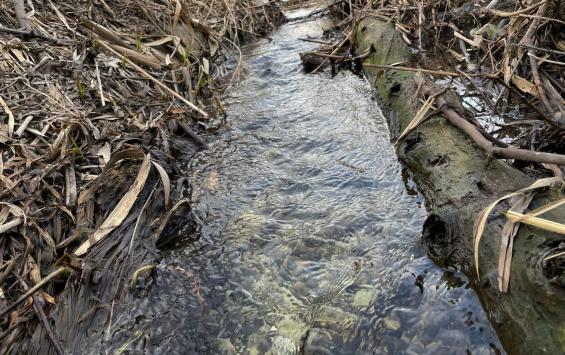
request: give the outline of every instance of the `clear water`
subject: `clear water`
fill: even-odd
[[[298,52],[314,49],[314,44],[301,41],[297,37],[319,36],[325,23],[321,20],[283,25],[268,38],[244,47],[244,78],[231,92],[226,104],[229,126],[223,132],[209,137],[210,149],[199,154],[187,164],[186,171],[193,187],[193,212],[199,222],[196,234],[164,253],[153,285],[121,314],[115,316],[112,335],[115,348],[135,353],[192,354],[488,354],[501,352],[499,343],[475,294],[461,273],[436,267],[421,248],[419,236],[426,213],[422,198],[407,186],[391,145],[385,121],[371,96],[370,86],[365,80],[345,71],[332,78],[329,74],[307,75],[302,73]]]

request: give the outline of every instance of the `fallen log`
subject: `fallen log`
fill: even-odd
[[[564,249],[565,236],[521,224],[514,242],[509,292],[504,294],[499,291],[498,261],[501,247],[501,232],[506,221],[505,213],[509,205],[501,204],[486,225],[479,251],[481,276],[476,279],[473,257],[473,227],[480,210],[502,196],[530,185],[534,180],[499,158],[509,158],[498,152],[508,149],[493,146],[470,123],[460,117],[449,117],[454,112],[463,113],[458,95],[448,90],[440,96],[446,102],[435,102],[441,108],[400,141],[397,148],[399,158],[412,174],[427,202],[429,215],[423,227],[423,242],[432,258],[441,265],[452,265],[461,269],[469,276],[507,352],[515,354],[542,353],[552,354],[565,352],[565,272],[565,260],[563,256],[546,259]],[[418,95],[425,92],[419,84],[417,73],[411,71],[389,70],[383,67],[396,63],[409,61],[412,53],[393,26],[373,18],[363,18],[354,29],[354,41],[357,53],[363,53],[372,46],[376,49],[364,62],[364,72],[376,89],[393,138],[399,137],[416,115],[421,105]],[[560,189],[548,189],[541,193],[537,193],[531,205],[532,210],[563,197]],[[548,220],[561,221],[565,214],[565,206],[561,205],[543,216]],[[477,135],[472,138],[465,132],[473,127]],[[430,80],[432,91],[441,92],[441,88],[435,88]]]
[[[565,155],[549,153],[539,152],[523,149],[507,147],[505,148],[493,146],[489,140],[482,135],[477,128],[452,109],[444,98],[440,97],[436,99],[441,111],[451,124],[464,132],[490,156],[498,158],[512,159],[551,164],[555,164],[561,166],[565,166]]]

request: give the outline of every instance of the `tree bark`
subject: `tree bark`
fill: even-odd
[[[498,262],[501,232],[506,220],[502,213],[508,206],[502,205],[492,216],[488,223],[479,249],[481,277],[479,282],[474,273],[473,254],[473,226],[479,212],[492,201],[506,194],[530,185],[534,180],[496,157],[500,157],[505,148],[494,147],[468,122],[456,112],[463,112],[458,95],[449,90],[441,96],[447,105],[438,104],[448,119],[438,114],[429,119],[408,135],[398,146],[399,158],[412,174],[427,202],[429,216],[423,227],[423,243],[439,265],[455,265],[469,276],[506,350],[514,354],[563,353],[565,349],[565,313],[565,280],[562,257],[544,261],[545,257],[563,249],[564,237],[521,224],[514,243],[509,293],[503,294],[498,291]],[[364,61],[377,67],[364,66],[365,74],[375,86],[393,138],[399,136],[409,124],[421,105],[417,97],[422,91],[415,73],[407,71],[393,71],[378,67],[410,60],[411,51],[391,25],[369,17],[360,21],[355,30],[356,53],[362,53],[373,45],[376,51]],[[560,198],[562,192],[551,189],[534,197],[531,208],[535,208]],[[564,205],[543,216],[549,220],[560,221],[565,214]],[[440,92],[442,88],[433,88],[433,92]],[[472,140],[468,134],[472,127]]]

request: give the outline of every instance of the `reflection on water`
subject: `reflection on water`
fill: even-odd
[[[465,277],[458,272],[442,270],[433,264],[420,246],[419,235],[425,214],[421,197],[406,189],[381,113],[370,99],[370,87],[364,80],[344,71],[332,79],[326,75],[303,75],[297,53],[313,48],[312,44],[296,39],[308,35],[320,35],[323,23],[319,20],[282,26],[269,40],[262,40],[244,48],[246,76],[228,99],[226,106],[230,128],[211,139],[210,150],[201,152],[186,167],[193,186],[193,212],[199,223],[196,238],[166,252],[158,269],[156,282],[128,313],[117,317],[114,338],[121,339],[117,347],[129,341],[129,348],[151,353],[270,354],[488,354],[498,352],[499,343]]]

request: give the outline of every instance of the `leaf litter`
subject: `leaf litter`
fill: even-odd
[[[241,42],[267,33],[284,19],[277,1],[245,0],[213,0],[206,2],[179,0],[136,1],[15,1],[0,1],[0,207],[0,353],[28,353],[37,352],[74,353],[84,348],[86,329],[104,329],[99,338],[107,340],[115,310],[128,288],[122,287],[131,277],[133,284],[141,272],[151,272],[155,247],[173,214],[186,213],[190,206],[183,183],[177,183],[179,172],[175,157],[182,154],[188,157],[207,145],[198,134],[202,127],[213,128],[223,113],[219,97],[240,72],[240,66],[235,64]]]

